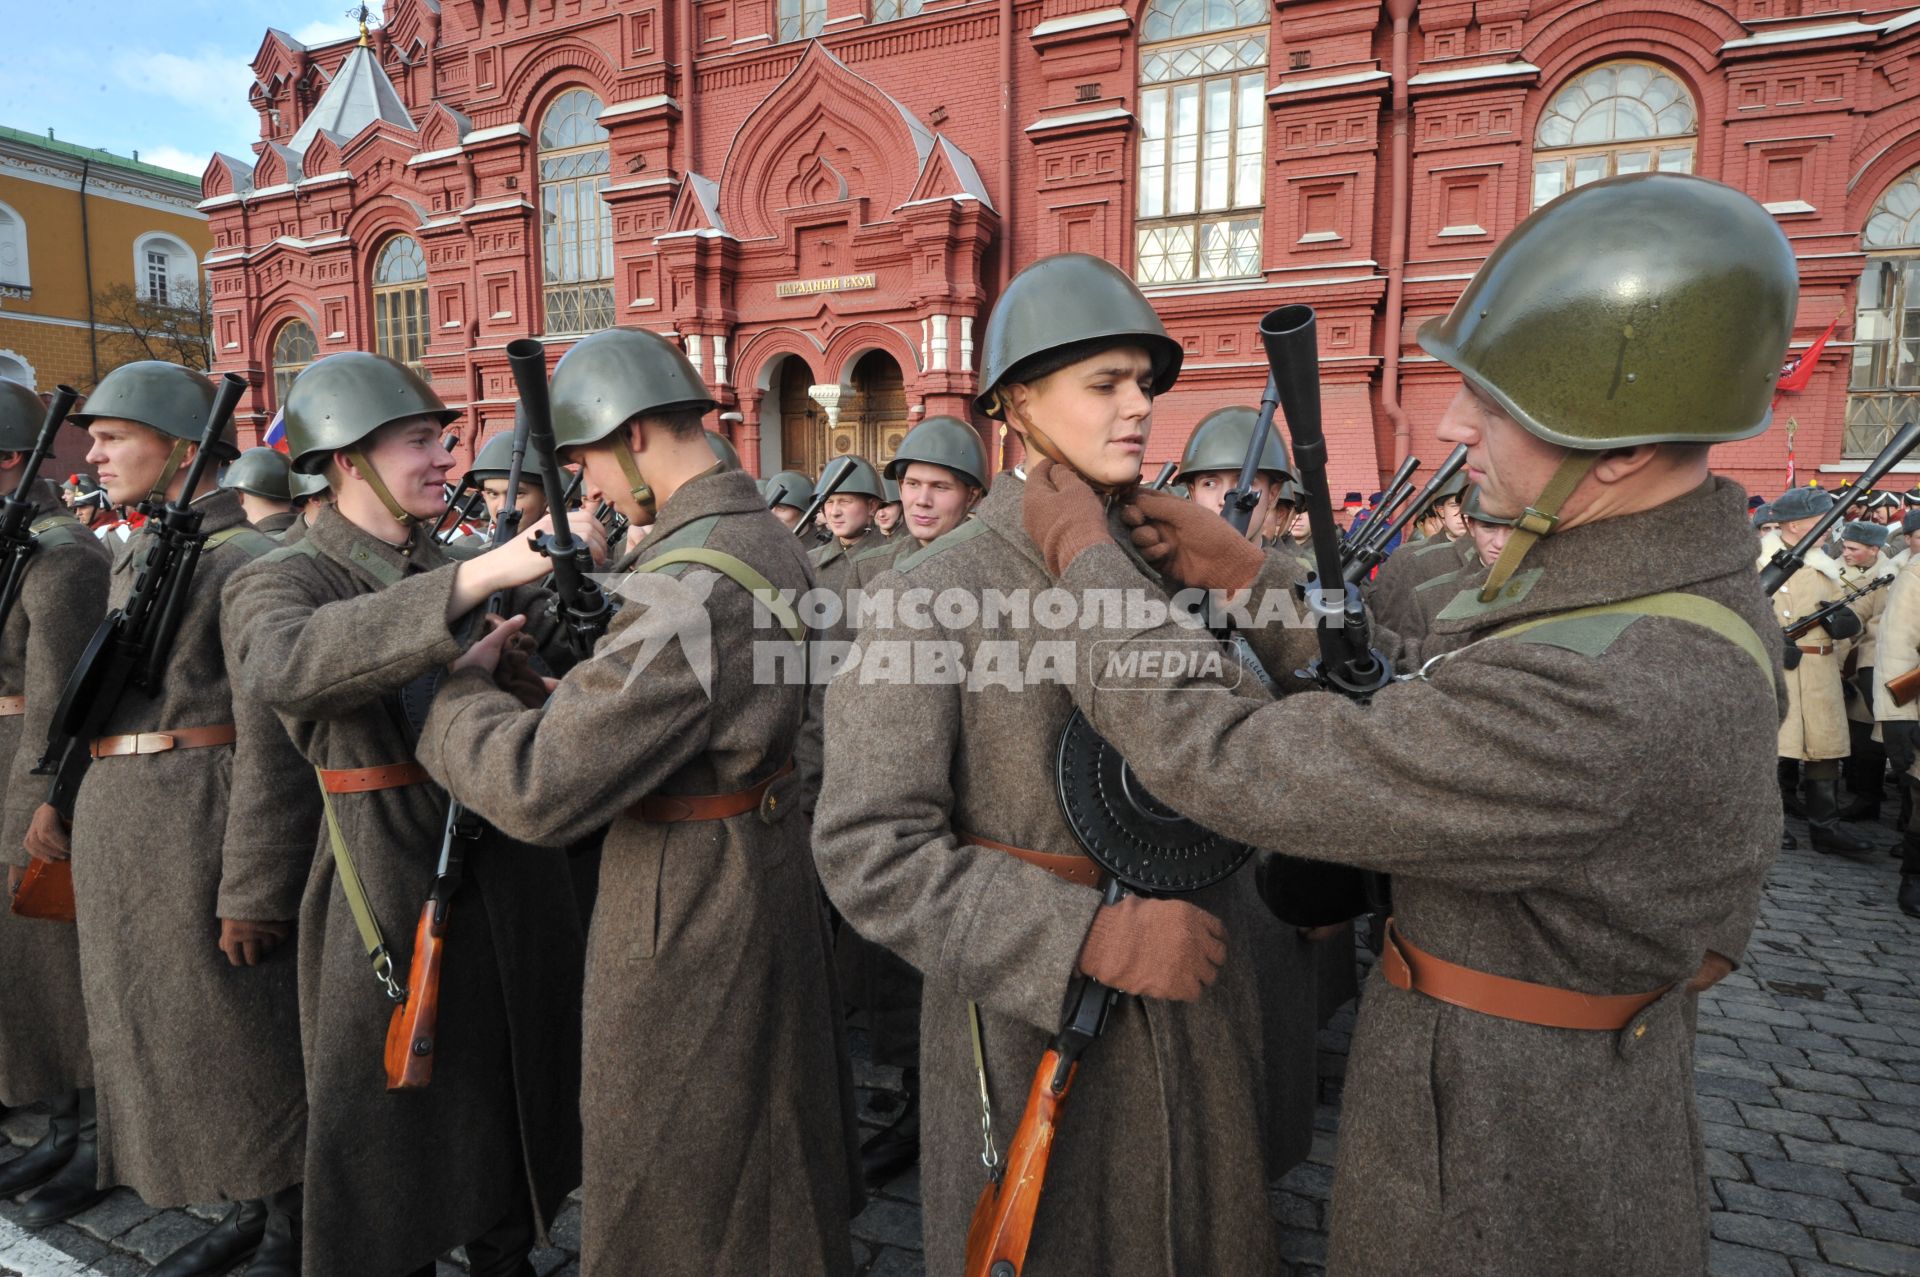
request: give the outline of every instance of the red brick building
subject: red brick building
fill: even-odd
[[[978,333],[1004,279],[1035,257],[1069,248],[1101,254],[1135,273],[1188,353],[1180,384],[1158,405],[1151,460],[1174,456],[1195,420],[1215,406],[1255,400],[1265,375],[1254,326],[1268,308],[1301,300],[1317,306],[1336,487],[1369,487],[1407,451],[1436,456],[1432,429],[1455,381],[1411,342],[1420,321],[1445,311],[1484,254],[1540,200],[1597,176],[1654,168],[1697,172],[1746,189],[1776,213],[1803,266],[1797,346],[1841,321],[1812,381],[1761,438],[1719,450],[1718,465],[1762,493],[1779,490],[1792,457],[1800,478],[1855,470],[1920,393],[1920,11],[1869,10],[1843,0],[1532,3],[1528,0],[1124,0],[393,0],[370,41],[307,47],[269,30],[254,63],[261,134],[250,159],[216,156],[203,181],[215,246],[208,259],[218,366],[252,374],[251,429],[262,430],[296,369],[333,350],[381,349],[419,364],[466,417],[466,447],[512,419],[506,342],[532,333],[558,358],[575,336],[615,323],[676,334],[723,402],[717,421],[761,474],[854,450],[882,459],[923,414],[968,415]]]

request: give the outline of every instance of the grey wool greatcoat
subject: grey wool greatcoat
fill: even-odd
[[[1478,558],[1471,535],[1449,541],[1442,537],[1421,541],[1404,541],[1378,568],[1372,580],[1366,583],[1364,592],[1369,608],[1383,626],[1396,629],[1412,629],[1420,609],[1413,594],[1422,583],[1478,563]]]
[[[1007,1150],[1041,1058],[1059,1028],[1062,1004],[1101,895],[1001,852],[961,842],[962,833],[1053,855],[1080,855],[1055,796],[1054,751],[1072,709],[1068,688],[1041,679],[1016,688],[991,681],[993,666],[1016,682],[1076,633],[1029,627],[942,624],[929,607],[930,629],[879,616],[861,632],[862,663],[842,672],[827,690],[827,770],[813,836],[824,884],[848,922],[922,970],[922,1172],[926,1266],[932,1277],[960,1274],[969,1220],[984,1183],[980,1099],[969,1026],[969,1002],[979,1005],[997,1146]],[[1287,1107],[1269,1067],[1260,946],[1279,930],[1242,873],[1188,899],[1223,920],[1230,950],[1217,980],[1197,1001],[1181,1003],[1123,997],[1081,1063],[1057,1138],[1026,1261],[1029,1273],[1097,1277],[1267,1277],[1280,1265],[1265,1189]],[[1024,479],[1002,473],[970,521],[874,581],[872,589],[979,598],[988,590],[1042,592],[1050,586],[1039,552],[1020,527]],[[963,667],[990,674],[976,686],[875,672],[889,660],[896,674],[911,642],[955,644]],[[1296,980],[1301,1032],[1312,1038],[1312,980]],[[873,740],[908,740],[912,748],[871,749]]]
[[[63,509],[54,485],[42,479],[34,488],[36,548],[0,640],[0,696],[25,696],[24,712],[0,718],[0,760],[6,760],[4,816],[0,821],[0,861],[19,867],[29,863],[22,839],[34,811],[46,798],[48,778],[30,774],[44,751],[48,726],[70,672],[105,613],[110,559],[108,547]],[[0,1103],[18,1106],[91,1085],[92,1074],[81,985],[77,927],[66,923],[22,918],[0,911]]]
[[[578,1178],[579,926],[563,853],[515,845],[492,833],[468,857],[447,930],[435,1066],[430,1086],[398,1093],[386,1090],[384,1043],[393,1006],[378,986],[351,916],[324,829],[306,850],[313,860],[300,910],[300,1013],[309,1105],[303,1271],[311,1276],[401,1277],[501,1223],[512,1210],[530,1214],[542,1235]],[[345,769],[405,763],[414,755],[400,689],[440,671],[464,646],[444,617],[456,564],[418,528],[404,554],[328,508],[301,542],[280,548],[228,583],[227,613],[242,689],[275,707],[305,759],[300,784],[317,789],[314,767]],[[436,870],[449,799],[437,785],[424,783],[332,797],[333,809],[403,980],[411,960],[416,922]],[[514,607],[538,601],[537,591],[519,591]]]
[[[209,542],[199,558],[183,619],[156,696],[130,688],[106,721],[105,736],[233,724],[236,744],[96,759],[82,780],[75,803],[72,860],[83,979],[99,1108],[101,1184],[129,1186],[154,1206],[261,1197],[300,1181],[305,1111],[300,1062],[295,941],[289,938],[260,966],[233,967],[217,946],[218,918],[291,921],[311,850],[313,808],[287,796],[305,779],[300,759],[269,714],[229,687],[229,658],[222,641],[222,591],[225,581],[275,545],[245,524],[236,495],[220,490],[197,500]],[[116,550],[108,603],[125,603],[153,538],[143,529]]]
[[[542,709],[528,709],[476,671],[449,677],[422,734],[421,761],[506,832],[537,844],[561,846],[608,822],[587,966],[583,1104],[586,1120],[583,1272],[608,1277],[835,1275],[852,1272],[847,1223],[859,1203],[852,1090],[831,973],[826,924],[793,773],[776,780],[757,809],[716,820],[658,821],[633,810],[643,798],[738,793],[776,772],[791,757],[809,690],[755,657],[798,654],[791,639],[736,581],[696,564],[633,576],[619,588],[626,600],[593,656],[570,671]],[[745,472],[715,469],[690,480],[662,503],[650,534],[616,568],[625,571],[676,549],[706,547],[743,559],[780,591],[804,592],[811,578],[796,539],[771,515]]]
[[[1709,1196],[1693,1088],[1693,996],[1683,987],[1709,949],[1739,959],[1781,831],[1773,750],[1778,715],[1780,639],[1752,571],[1755,542],[1738,485],[1717,478],[1654,510],[1575,527],[1540,541],[1492,605],[1464,592],[1437,614],[1425,645],[1378,636],[1399,670],[1452,651],[1423,675],[1389,686],[1365,705],[1317,690],[1269,701],[1196,678],[1147,680],[1108,660],[1100,688],[1077,684],[1074,698],[1159,793],[1179,793],[1190,814],[1229,835],[1391,873],[1398,928],[1425,952],[1486,973],[1589,993],[1667,992],[1620,1032],[1546,1028],[1450,1005],[1370,976],[1352,1046],[1339,1133],[1328,1269],[1333,1277],[1524,1277],[1545,1273],[1696,1277],[1707,1268]],[[1657,616],[1544,626],[1524,636],[1491,637],[1516,622],[1662,591],[1697,593],[1732,610],[1755,631],[1763,660],[1701,625]],[[1064,573],[1063,587],[1125,580],[1131,565],[1114,548],[1094,546]],[[1312,634],[1271,628],[1253,639],[1274,664],[1306,656]],[[1181,632],[1101,626],[1082,637],[1143,652]],[[1287,588],[1299,567],[1272,555],[1258,588]]]

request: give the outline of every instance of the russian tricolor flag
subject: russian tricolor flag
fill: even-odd
[[[285,454],[289,452],[285,434],[284,413],[277,410],[275,415],[262,436],[262,443]]]

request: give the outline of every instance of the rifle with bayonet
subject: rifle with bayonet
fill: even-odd
[[[234,451],[223,439],[233,412],[249,386],[244,378],[227,373],[218,385],[198,447],[182,481],[178,497],[162,502],[158,499],[140,504],[152,539],[126,602],[103,619],[69,678],[51,721],[46,749],[34,774],[52,776],[47,802],[70,821],[79,782],[90,760],[89,744],[100,735],[129,687],[155,696],[188,604],[193,575],[207,536],[201,530],[205,511],[192,508],[195,492],[214,459],[226,459]]]
[[[1379,531],[1391,516],[1401,500],[1412,487],[1412,476],[1421,464],[1417,458],[1410,456],[1403,461],[1378,499],[1365,513],[1365,518],[1356,520],[1341,538],[1342,560],[1350,561],[1364,548],[1391,538],[1380,539]]]
[[[1362,580],[1387,557],[1387,547],[1414,517],[1431,503],[1436,493],[1456,476],[1466,464],[1467,447],[1459,444],[1432,474],[1422,489],[1397,512],[1391,520],[1385,521],[1358,545],[1347,559],[1343,571],[1344,580],[1351,584]]]
[[[430,1084],[434,1067],[446,936],[453,898],[464,881],[464,864],[469,852],[478,846],[485,832],[485,822],[460,801],[450,798],[435,876],[417,922],[404,1000],[393,1012],[385,1045],[384,1060],[389,1091],[421,1089]],[[517,536],[521,520],[518,497],[530,432],[529,414],[517,414],[512,436],[512,448],[505,493],[489,534],[490,549],[504,545]],[[508,591],[495,591],[484,608],[483,616],[503,617],[508,603]]]
[[[1795,642],[1831,620],[1857,600],[1892,583],[1896,574],[1888,573],[1861,584],[1837,600],[1823,603],[1817,610],[1790,625],[1782,627],[1787,642]]]
[[[551,531],[533,539],[533,547],[552,561],[556,612],[567,642],[577,660],[587,660],[612,617],[612,606],[592,574],[595,569],[589,545],[573,536],[569,520],[567,485],[557,452],[552,423],[544,345],[535,339],[518,339],[508,344],[507,355],[530,427],[529,442],[539,466],[549,508]]]
[[[1769,596],[1776,594],[1793,574],[1804,565],[1808,553],[1825,539],[1829,531],[1845,514],[1846,502],[1836,500],[1832,508],[1818,518],[1801,538],[1791,547],[1783,547],[1775,553],[1760,573],[1763,592]],[[1867,492],[1920,442],[1920,423],[1910,421],[1900,429],[1855,481],[1856,490]]]
[[[37,547],[37,539],[29,529],[37,512],[31,496],[39,471],[52,445],[52,441],[78,398],[77,390],[61,384],[56,389],[46,409],[41,429],[34,446],[23,464],[15,489],[0,504],[0,559],[4,560],[4,574],[0,576],[0,633],[4,629],[21,591],[28,565]]]

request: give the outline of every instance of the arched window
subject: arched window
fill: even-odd
[[[1871,457],[1885,445],[1900,422],[1913,414],[1920,398],[1920,168],[1904,173],[1884,191],[1868,216],[1861,240],[1867,259],[1858,290],[1843,456]]]
[[[0,288],[31,289],[26,225],[23,219],[9,206],[0,203]]]
[[[198,272],[194,254],[175,237],[158,231],[139,236],[135,241],[133,264],[136,291],[143,300],[166,306],[198,305],[193,288]]]
[[[826,10],[826,0],[777,0],[776,43],[819,37],[823,30]]]
[[[316,360],[317,344],[311,326],[299,320],[286,322],[279,330],[273,343],[272,366],[276,407],[284,407],[288,391],[297,375]]]
[[[611,213],[600,193],[609,183],[610,160],[607,131],[597,122],[603,103],[588,89],[573,89],[561,94],[548,109],[539,133],[541,202],[544,249],[545,333],[552,334],[590,333],[613,325],[612,250]]]
[[[1143,285],[1254,277],[1260,273],[1264,167],[1265,73],[1268,51],[1269,8],[1264,0],[1153,0],[1142,23],[1138,220],[1136,228],[1136,276]]]
[[[377,256],[373,278],[373,296],[377,352],[409,365],[418,365],[428,338],[428,298],[425,261],[419,243],[410,236],[397,235],[387,240]]]
[[[872,7],[872,22],[877,23],[916,16],[921,12],[924,0],[874,0]]]
[[[1562,87],[1550,101],[1536,128],[1533,203],[1535,208],[1571,189],[1610,176],[1652,171],[1691,173],[1694,168],[1698,127],[1695,105],[1690,93],[1670,72],[1650,63],[1623,60],[1590,68]]]

